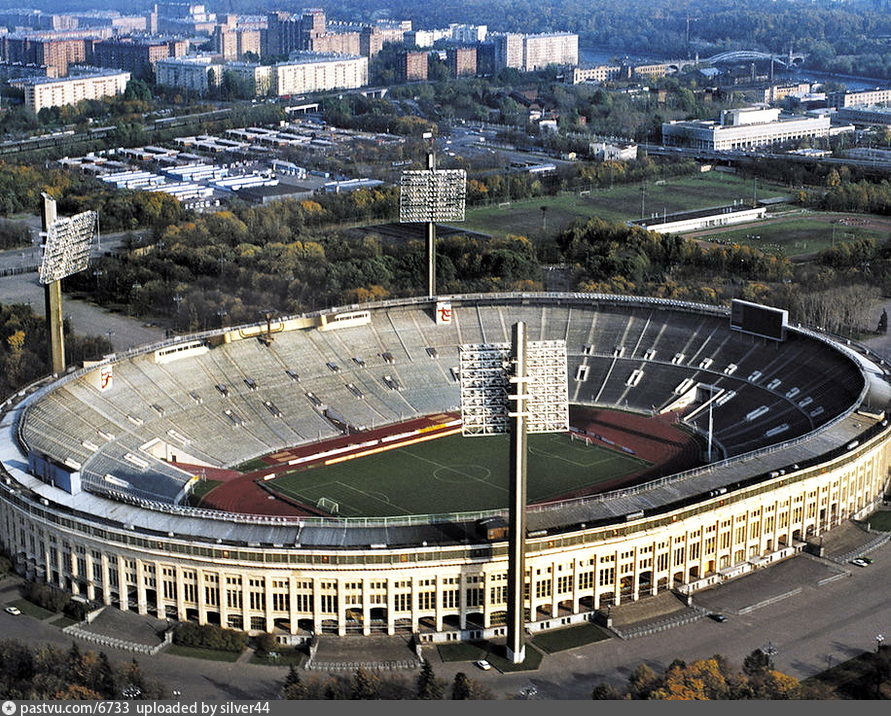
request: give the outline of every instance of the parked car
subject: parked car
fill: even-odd
[[[475,662],[476,666],[483,670],[490,670],[492,667],[488,661],[484,659],[480,659]]]
[[[717,622],[722,623],[727,621],[727,617],[720,613],[711,613],[707,615],[711,619]]]
[[[16,616],[23,614],[17,607],[13,606],[8,606],[5,608],[5,612],[11,615]]]

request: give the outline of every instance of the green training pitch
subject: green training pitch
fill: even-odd
[[[588,192],[567,192],[552,196],[541,196],[530,199],[513,201],[502,207],[496,200],[491,205],[468,208],[465,222],[461,227],[498,236],[517,234],[536,239],[559,232],[576,221],[597,217],[607,221],[620,222],[641,217],[642,201],[642,183],[616,185],[612,188],[595,188]],[[784,196],[789,193],[789,188],[774,183],[754,182],[735,175],[719,172],[710,172],[696,175],[668,178],[659,182],[649,182],[644,186],[643,207],[644,214],[682,211],[707,208],[730,203],[736,200]],[[547,231],[543,226],[542,209],[548,207],[546,218]]]
[[[507,508],[509,436],[498,436],[465,438],[454,435],[339,463],[286,474],[267,484],[274,490],[306,504],[316,505],[322,497],[337,503],[339,516],[389,516],[470,511]],[[570,492],[639,472],[651,464],[646,461],[599,446],[589,446],[564,434],[529,435],[528,502],[538,502],[556,498]]]

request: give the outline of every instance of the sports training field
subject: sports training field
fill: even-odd
[[[508,503],[508,436],[465,438],[455,435],[340,463],[287,474],[266,484],[280,493],[314,506],[322,496],[337,503],[340,516],[390,516],[506,508]],[[615,479],[645,469],[651,463],[616,451],[571,440],[566,434],[529,435],[528,502],[552,499],[581,488]]]
[[[595,189],[583,195],[576,192],[567,192],[553,196],[544,196],[510,202],[509,206],[501,207],[497,204],[469,208],[461,227],[498,236],[516,234],[534,238],[555,234],[569,226],[574,220],[596,217],[609,221],[624,221],[641,217],[641,183],[631,184],[619,184],[611,188]],[[668,178],[662,183],[648,182],[645,187],[644,214],[700,209],[727,204],[739,199],[750,200],[757,194],[758,199],[789,194],[789,187],[761,181],[757,184],[735,175],[718,172],[709,172],[690,176]],[[547,231],[543,229],[542,206],[548,206],[546,219]]]

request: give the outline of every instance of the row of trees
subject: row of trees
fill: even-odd
[[[592,691],[592,698],[596,700],[628,699],[633,700],[759,700],[821,699],[834,698],[830,689],[817,683],[803,684],[798,680],[775,669],[769,655],[761,650],[755,650],[745,658],[741,671],[736,669],[727,659],[720,655],[687,663],[676,659],[660,674],[645,664],[640,664],[630,674],[623,691],[607,683],[598,684]]]
[[[464,672],[458,672],[450,686],[446,681],[436,677],[429,660],[424,659],[420,671],[415,679],[399,676],[382,677],[361,667],[354,672],[351,678],[344,676],[327,676],[304,680],[295,668],[291,667],[280,692],[281,699],[288,700],[403,700],[409,699],[424,700],[439,700],[445,698],[456,700],[480,700],[493,698],[491,691],[483,685],[467,676]]]
[[[83,651],[74,643],[67,651],[53,645],[31,646],[15,640],[0,640],[0,699],[19,700],[88,700],[121,699],[125,690],[134,694],[136,699],[158,699],[169,698],[162,684],[144,675],[138,662],[134,659],[118,667],[112,666],[105,652]]]

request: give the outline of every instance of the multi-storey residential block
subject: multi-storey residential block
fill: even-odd
[[[60,76],[67,75],[69,65],[84,62],[88,59],[88,47],[91,43],[81,38],[71,39],[48,38],[41,35],[24,35],[10,34],[0,36],[0,59],[7,62],[43,65],[50,67]]]
[[[25,106],[35,112],[47,107],[72,105],[82,100],[98,99],[123,93],[130,78],[130,73],[110,71],[67,78],[30,78],[14,81],[13,85],[23,89]]]
[[[619,78],[623,72],[623,67],[618,65],[600,65],[589,68],[574,68],[572,75],[572,84],[578,84],[588,82],[605,82]]]
[[[533,71],[552,64],[561,65],[578,65],[578,36],[570,33],[547,33],[527,35],[512,33],[494,33],[489,36],[493,41],[495,57],[494,61],[496,71],[507,67],[519,69],[523,71]]]
[[[488,29],[486,25],[450,24],[451,39],[456,42],[463,44],[474,44],[483,42],[487,39]]]
[[[139,78],[149,78],[153,76],[153,66],[158,60],[185,56],[188,48],[188,43],[184,40],[172,40],[132,38],[107,39],[93,45],[92,63],[96,66],[124,70]]]
[[[561,65],[578,65],[578,36],[570,33],[544,33],[524,36],[523,59],[523,71],[531,71],[545,67],[552,64]]]
[[[155,62],[155,80],[158,85],[178,88],[205,93],[210,87],[218,85],[222,77],[223,63],[215,61],[211,56],[201,55],[162,59]]]
[[[407,51],[400,54],[399,65],[397,69],[398,79],[404,82],[426,80],[428,76],[428,53],[423,51]]]
[[[455,77],[468,76],[472,76],[476,75],[477,69],[477,55],[475,47],[459,47],[455,48],[449,48],[446,52],[446,62],[450,72]]]
[[[881,105],[891,103],[891,89],[887,88],[883,89],[877,88],[872,90],[867,90],[855,92],[841,91],[831,92],[827,94],[827,106],[838,108],[861,105]]]
[[[280,96],[338,89],[351,89],[361,87],[368,84],[368,58],[363,56],[322,55],[315,53],[304,53],[285,63],[279,63],[273,67],[272,86],[275,93]]]
[[[264,55],[286,55],[295,51],[310,51],[327,53],[360,54],[360,32],[332,32],[328,30],[326,16],[322,9],[307,9],[299,16],[284,12],[269,13],[267,17],[267,26],[263,47]]]

